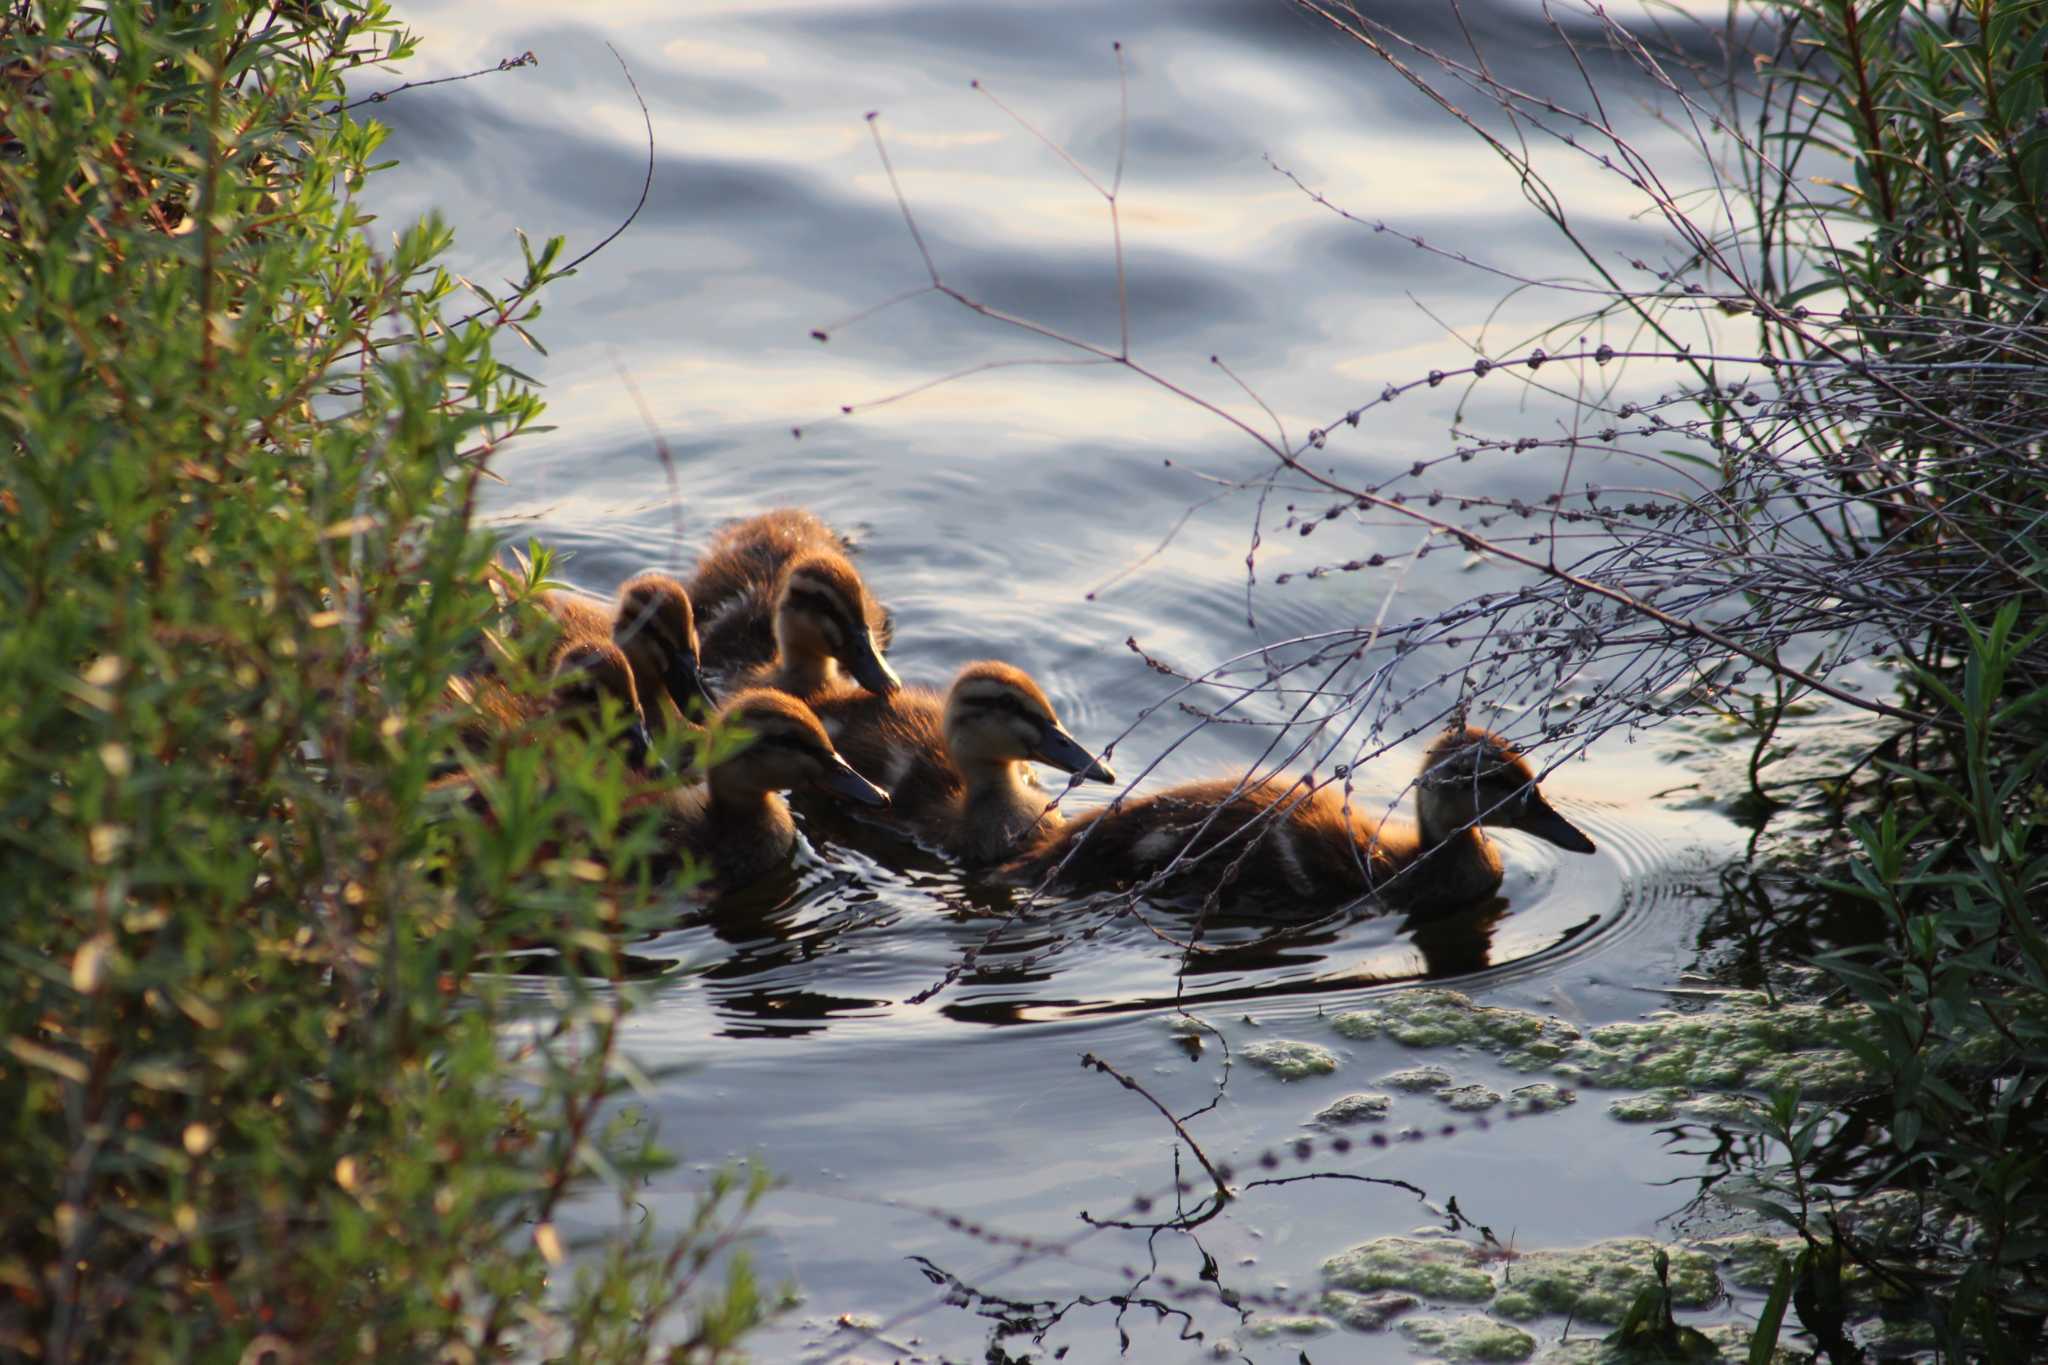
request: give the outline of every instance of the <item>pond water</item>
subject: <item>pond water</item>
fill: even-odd
[[[1413,525],[1353,514],[1312,541],[1286,527],[1287,486],[1259,496],[1271,459],[1242,429],[1125,369],[1049,364],[1078,354],[927,293],[864,316],[930,278],[870,136],[870,110],[941,277],[985,304],[1115,352],[1124,323],[1106,198],[1003,108],[1014,110],[1104,186],[1116,173],[1131,355],[1256,430],[1325,428],[1391,383],[1470,362],[1469,340],[1510,347],[1568,308],[1320,208],[1277,167],[1356,214],[1529,277],[1585,273],[1488,150],[1356,45],[1277,0],[1079,4],[818,0],[808,4],[406,5],[427,49],[407,78],[466,71],[531,50],[538,66],[398,97],[378,110],[401,164],[377,190],[388,222],[437,205],[459,228],[461,268],[483,282],[516,272],[512,228],[593,244],[632,209],[647,165],[641,113],[607,42],[628,62],[652,115],[657,165],[648,204],[628,232],[547,296],[542,355],[501,353],[545,381],[553,430],[504,451],[488,513],[505,532],[571,552],[561,576],[601,594],[645,566],[684,570],[717,524],[774,504],[804,503],[856,536],[863,575],[895,613],[897,670],[938,686],[964,661],[1001,655],[1034,674],[1073,733],[1149,786],[1243,769],[1265,751],[1282,703],[1256,695],[1234,713],[1259,724],[1200,724],[1164,699],[1175,687],[1124,643],[1191,671],[1323,629],[1422,615],[1517,578],[1456,548],[1419,560]],[[1703,1143],[1613,1121],[1597,1092],[1560,1111],[1484,1125],[1427,1095],[1399,1095],[1380,1131],[1425,1137],[1333,1154],[1314,1111],[1420,1059],[1505,1091],[1529,1082],[1482,1052],[1430,1055],[1333,1034],[1326,1018],[1425,980],[1590,1027],[1664,1007],[1709,947],[1697,935],[1735,831],[1648,738],[1612,735],[1549,775],[1545,790],[1601,847],[1590,859],[1509,834],[1502,900],[1443,921],[1353,914],[1280,935],[1238,925],[1192,963],[1172,941],[1186,921],[1042,904],[972,880],[909,843],[824,834],[790,879],[632,947],[649,966],[679,964],[629,1026],[630,1049],[664,1077],[644,1105],[688,1162],[643,1193],[656,1219],[680,1227],[709,1168],[759,1159],[785,1181],[757,1219],[761,1269],[803,1297],[754,1347],[761,1359],[1195,1360],[1225,1337],[1249,1360],[1409,1359],[1401,1334],[1261,1338],[1252,1320],[1313,1298],[1324,1256],[1434,1219],[1406,1182],[1528,1248],[1670,1232]],[[1493,434],[1553,429],[1543,396],[1507,387],[1422,390],[1333,435],[1326,458],[1360,479],[1444,455],[1453,421]],[[1282,1148],[1280,1175],[1193,1232],[1090,1228],[1195,1169],[1171,1127],[1141,1096],[1078,1063],[1100,1057],[1177,1113],[1210,1159],[1243,1166]],[[1456,688],[1456,650],[1388,656],[1386,731],[1349,745],[1365,790],[1395,801]],[[1534,3],[1472,0],[1463,15],[1503,80],[1568,96],[1578,76]],[[1655,247],[1613,179],[1567,157],[1554,171],[1589,241],[1616,257]],[[1450,489],[1540,500],[1560,474],[1544,457],[1447,467]],[[1287,1082],[1242,1060],[1250,1044],[1292,1037],[1332,1048],[1336,1073]],[[1442,0],[1399,0],[1370,10],[1428,43],[1460,45],[1457,16]],[[1649,94],[1583,27],[1588,64],[1623,106]],[[1377,552],[1401,565],[1383,575],[1288,576]],[[1642,146],[1676,144],[1644,110]]]

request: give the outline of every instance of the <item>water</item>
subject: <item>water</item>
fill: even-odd
[[[1278,167],[1359,215],[1532,278],[1584,273],[1485,148],[1327,25],[1280,4],[820,4],[408,6],[428,50],[409,78],[475,68],[532,49],[540,66],[404,96],[381,108],[402,165],[378,192],[388,222],[437,204],[457,223],[464,272],[493,281],[517,267],[511,229],[595,243],[631,209],[646,170],[642,117],[607,41],[628,61],[653,118],[657,171],[647,206],[627,233],[546,297],[545,355],[508,356],[545,381],[554,430],[503,452],[487,515],[572,554],[562,576],[600,593],[641,567],[684,569],[719,522],[772,504],[804,503],[856,536],[867,582],[896,613],[898,671],[938,686],[964,661],[999,654],[1031,671],[1074,733],[1153,785],[1243,768],[1272,738],[1269,726],[1196,726],[1171,706],[1136,720],[1172,687],[1124,642],[1187,670],[1333,626],[1420,614],[1519,579],[1449,548],[1390,574],[1295,578],[1319,563],[1416,549],[1412,523],[1353,515],[1305,540],[1283,525],[1296,490],[1222,489],[1272,466],[1245,431],[1120,367],[1073,367],[1078,351],[992,322],[932,293],[841,325],[930,278],[875,152],[871,110],[941,278],[987,304],[1115,353],[1124,323],[1105,197],[969,82],[977,79],[1105,186],[1117,172],[1132,357],[1259,432],[1327,427],[1382,387],[1512,345],[1565,308],[1317,207]],[[629,1047],[651,1067],[683,1064],[646,1103],[690,1163],[644,1191],[656,1217],[679,1226],[707,1168],[757,1158],[787,1181],[758,1221],[765,1274],[797,1282],[804,1302],[760,1341],[759,1358],[1022,1359],[1142,1359],[1196,1359],[1221,1335],[1254,1360],[1406,1358],[1400,1336],[1260,1341],[1200,1278],[1205,1253],[1232,1294],[1284,1298],[1313,1291],[1322,1256],[1432,1218],[1405,1190],[1328,1178],[1258,1188],[1193,1234],[1089,1230],[1077,1211],[1113,1216],[1174,1181],[1175,1134],[1143,1099],[1077,1063],[1097,1054],[1188,1119],[1210,1157],[1239,1163],[1302,1135],[1315,1108],[1417,1058],[1385,1044],[1343,1043],[1318,1018],[1423,978],[1592,1024],[1656,1009],[1694,960],[1709,870],[1735,837],[1713,813],[1657,800],[1685,776],[1616,736],[1550,776],[1545,789],[1602,847],[1589,859],[1510,835],[1503,901],[1433,925],[1353,915],[1284,933],[1240,925],[1183,970],[1184,920],[1021,905],[902,840],[820,838],[790,880],[633,946],[649,970],[681,964],[629,1026]],[[1535,1247],[1660,1230],[1698,1161],[1656,1135],[1614,1124],[1594,1094],[1562,1113],[1278,1170],[1400,1178]],[[1443,455],[1462,399],[1467,430],[1547,432],[1555,411],[1506,382],[1421,391],[1334,435],[1323,461],[1363,480]],[[1364,789],[1395,801],[1454,687],[1452,653],[1423,651],[1393,662],[1393,692],[1414,700],[1369,747]],[[1486,0],[1464,10],[1504,80],[1570,98],[1578,78],[1533,4]],[[1207,1020],[1235,1050],[1263,1037],[1313,1037],[1345,1056],[1338,1075],[1286,1085],[1170,1031],[1177,1008]],[[1613,256],[1654,249],[1630,196],[1582,157],[1554,165],[1588,241]],[[1545,457],[1445,467],[1452,489],[1539,500],[1560,475]],[[1422,0],[1372,9],[1426,42],[1460,43],[1449,6]],[[1401,1099],[1390,1127],[1435,1132],[1449,1116],[1429,1099]],[[1646,97],[1625,68],[1593,49],[1586,60],[1620,101]],[[1062,1245],[1030,1255],[962,1230],[946,1217]],[[1451,1058],[1460,1078],[1518,1085],[1481,1058]],[[1640,145],[1669,151],[1674,137],[1644,116]],[[979,944],[985,971],[947,980]],[[1261,526],[1255,587],[1244,563]]]

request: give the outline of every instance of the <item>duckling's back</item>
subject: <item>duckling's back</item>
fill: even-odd
[[[559,627],[564,641],[588,641],[607,642],[612,639],[615,613],[612,605],[578,592],[555,590],[542,594],[538,600]]]
[[[768,662],[776,653],[773,623],[777,592],[784,569],[803,555],[824,550],[844,556],[852,549],[845,538],[808,509],[785,507],[761,513],[721,529],[710,540],[687,589],[696,610],[702,637],[702,654],[707,664],[727,675]],[[870,603],[869,624],[877,649],[887,649],[892,633],[888,613]]]
[[[719,529],[708,543],[687,590],[699,614],[712,615],[753,586],[773,584],[786,564],[805,553],[824,549],[844,555],[851,548],[843,537],[808,509],[785,507],[762,513]]]
[[[842,685],[809,703],[842,755],[856,769],[890,794],[893,815],[913,823],[942,819],[962,793],[962,782],[949,761],[943,733],[943,697],[927,688],[907,688],[879,696],[853,685]]]
[[[738,814],[720,809],[712,800],[707,785],[700,783],[663,792],[657,799],[660,852],[652,864],[656,878],[669,878],[682,870],[686,859],[709,874],[705,889],[717,894],[744,888],[789,862],[796,834],[779,799],[755,811]]]
[[[1264,897],[1328,900],[1356,897],[1391,870],[1390,852],[1375,839],[1379,824],[1359,803],[1346,812],[1342,796],[1327,787],[1311,792],[1276,779],[1238,791],[1238,780],[1227,778],[1193,782],[1107,810],[1079,816],[1040,851],[1011,865],[1015,874],[1036,879],[1058,866],[1060,883],[1080,888],[1113,887],[1145,880],[1166,868],[1194,841],[1191,856],[1207,853],[1191,870],[1211,882],[1243,857],[1231,885],[1239,892]]]

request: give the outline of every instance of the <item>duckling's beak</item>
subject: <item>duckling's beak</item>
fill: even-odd
[[[815,781],[815,785],[839,797],[872,807],[885,808],[891,804],[887,793],[860,775],[842,757],[833,754],[825,771]]]
[[[878,651],[869,632],[862,629],[854,638],[847,663],[849,671],[863,688],[876,695],[886,695],[902,687],[901,679]]]
[[[1109,766],[1097,760],[1061,727],[1055,724],[1046,726],[1039,743],[1029,756],[1035,760],[1069,773],[1077,774],[1085,779],[1113,785],[1117,780]]]
[[[1514,827],[1543,839],[1568,851],[1589,854],[1596,852],[1596,845],[1588,836],[1567,820],[1546,802],[1540,794],[1531,791],[1523,814],[1514,823]]]
[[[666,775],[668,765],[652,753],[651,738],[643,720],[636,719],[622,736],[622,742],[626,747],[629,763],[634,770],[650,776]]]
[[[691,654],[677,654],[671,661],[665,681],[667,689],[679,712],[687,717],[690,713],[691,699],[702,699],[705,715],[716,709],[717,701],[703,680],[698,659]]]

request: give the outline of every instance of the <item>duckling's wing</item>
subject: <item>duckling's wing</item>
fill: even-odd
[[[948,760],[943,737],[943,699],[923,688],[905,689],[881,697],[850,686],[810,702],[839,752],[856,770],[891,794],[891,816],[913,822],[925,820],[947,807],[961,790],[961,781]]]

